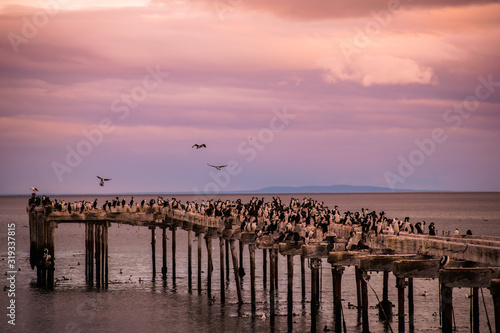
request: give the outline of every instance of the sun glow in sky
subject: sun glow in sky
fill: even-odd
[[[287,0],[156,0],[148,1],[6,0],[0,6],[0,194],[25,194],[34,185],[44,193],[190,192],[208,192],[250,190],[264,187],[345,184],[389,187],[400,189],[471,191],[500,191],[500,42],[500,5],[498,1],[437,0],[407,1],[399,0],[311,1]],[[113,179],[100,188],[96,175]],[[192,149],[194,143],[206,143],[206,149]],[[206,164],[229,166],[219,171]]]

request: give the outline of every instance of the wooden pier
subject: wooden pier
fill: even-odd
[[[263,261],[263,288],[269,291],[270,319],[273,324],[275,315],[275,294],[279,287],[277,276],[280,269],[287,269],[288,330],[293,330],[293,281],[295,256],[300,256],[302,300],[306,298],[305,259],[309,257],[311,332],[316,332],[316,318],[320,301],[320,278],[318,273],[323,260],[330,264],[333,284],[333,297],[335,332],[342,332],[342,277],[345,266],[356,266],[357,309],[362,319],[362,332],[369,332],[367,273],[373,271],[384,272],[383,298],[378,305],[380,320],[393,321],[392,304],[388,298],[388,277],[391,272],[396,277],[398,332],[414,331],[413,279],[437,278],[439,282],[442,332],[453,332],[453,288],[467,287],[473,289],[472,324],[471,331],[479,333],[478,288],[488,288],[493,299],[496,332],[500,332],[500,238],[484,236],[434,236],[401,232],[397,234],[365,230],[356,223],[344,223],[336,219],[320,227],[313,224],[294,223],[286,226],[277,222],[275,230],[267,231],[269,218],[253,214],[251,229],[242,225],[243,217],[238,215],[235,209],[227,208],[224,214],[211,216],[166,204],[119,205],[98,207],[83,203],[77,208],[58,208],[50,201],[38,196],[34,193],[28,204],[30,239],[30,265],[37,270],[37,283],[39,287],[53,288],[56,258],[55,247],[55,230],[60,223],[85,223],[85,277],[88,285],[98,288],[108,287],[108,244],[108,229],[113,223],[147,227],[151,230],[152,267],[153,279],[156,275],[156,228],[161,229],[162,257],[161,275],[164,280],[170,273],[174,286],[176,278],[176,231],[181,230],[188,232],[188,289],[192,292],[192,232],[197,240],[197,293],[202,291],[202,267],[205,259],[206,289],[208,296],[212,300],[212,272],[214,267],[212,255],[213,239],[219,239],[220,303],[225,303],[225,280],[229,281],[231,261],[238,303],[242,305],[244,296],[241,289],[240,279],[245,246],[248,250],[251,282],[250,296],[252,313],[256,311],[256,295],[255,284],[256,274],[255,255],[262,249]],[[171,230],[171,265],[167,270],[167,230]],[[287,268],[278,267],[277,254],[287,256]],[[202,237],[207,248],[207,258],[202,258]],[[404,319],[407,308],[408,328]],[[238,240],[239,252],[234,242]],[[288,234],[296,237],[283,238]]]

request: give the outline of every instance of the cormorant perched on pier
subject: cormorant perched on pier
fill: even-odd
[[[445,267],[449,262],[449,257],[447,256],[443,256],[440,260],[439,266],[440,265],[439,269],[441,269]]]
[[[191,147],[193,148],[196,147],[196,149],[205,148],[206,148],[206,145],[204,144],[195,144]]]
[[[104,186],[104,182],[106,181],[110,181],[111,179],[104,178],[99,176],[96,177],[100,179],[100,183],[99,184],[100,186]]]
[[[435,229],[434,222],[431,222],[429,225],[428,230],[429,228],[429,235],[431,236],[435,236],[436,234]]]

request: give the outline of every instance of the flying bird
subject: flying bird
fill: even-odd
[[[221,165],[219,166],[211,165],[207,163],[207,165],[208,165],[217,169],[217,170],[221,170],[221,168],[226,167],[228,166],[226,165]]]
[[[112,179],[108,179],[98,176],[96,177],[100,179],[100,183],[99,184],[100,186],[104,186],[104,182],[106,181],[110,181]]]
[[[30,187],[30,191],[31,190],[34,192],[38,192],[38,189],[35,187]]]
[[[206,145],[204,144],[195,144],[191,147],[193,148],[196,147],[196,149],[205,148],[206,148]]]

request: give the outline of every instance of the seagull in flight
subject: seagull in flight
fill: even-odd
[[[208,165],[217,169],[217,170],[221,170],[223,167],[227,167],[227,165],[221,165],[219,166],[211,165],[207,163],[207,165]]]
[[[191,147],[193,148],[196,147],[196,149],[205,148],[206,148],[206,145],[204,144],[195,144]]]
[[[110,181],[112,179],[108,179],[98,176],[96,177],[100,179],[100,183],[99,184],[100,186],[104,186],[104,182],[106,181]]]
[[[30,191],[31,190],[34,192],[38,192],[38,189],[35,187],[30,187]]]

